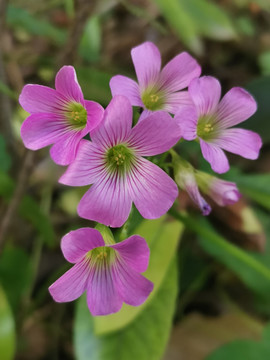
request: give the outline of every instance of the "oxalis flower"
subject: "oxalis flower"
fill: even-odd
[[[49,145],[54,144],[50,150],[51,157],[58,165],[68,165],[74,160],[80,140],[97,126],[102,119],[104,110],[101,105],[95,102],[84,100],[82,92],[77,80],[75,69],[71,66],[65,66],[60,69],[56,76],[55,83],[55,90],[45,86],[28,84],[23,89],[19,99],[20,104],[25,110],[31,114],[24,122],[21,128],[21,136],[25,146],[29,149],[34,150],[40,149]]]
[[[147,117],[151,112],[159,110],[164,110],[174,114],[178,109],[180,104],[189,104],[190,100],[187,91],[180,91],[188,86],[191,80],[201,75],[201,69],[195,59],[191,57],[188,53],[184,52],[176,56],[161,70],[161,56],[157,47],[152,42],[146,42],[130,50],[137,77],[138,83],[127,77],[119,75],[113,77],[110,82],[111,91],[113,96],[118,95],[123,95],[129,98],[132,105],[142,107],[144,110],[140,119]]]
[[[194,169],[192,165],[178,155],[175,151],[171,150],[172,160],[174,171],[175,180],[181,190],[186,191],[192,200],[202,212],[203,216],[209,215],[211,211],[211,206],[206,201],[201,194],[200,191],[210,198],[220,206],[232,205],[240,199],[241,195],[235,183],[223,180],[198,170]]]
[[[120,243],[105,244],[103,238],[98,230],[90,228],[83,228],[73,231],[63,237],[61,243],[61,249],[66,260],[75,265],[49,287],[49,291],[53,298],[57,302],[70,302],[80,297],[86,290],[88,307],[92,315],[106,315],[117,312],[121,309],[123,302],[135,306],[141,305],[147,299],[153,288],[153,283],[140,274],[147,270],[149,259],[149,249],[147,243],[142,237],[135,235],[128,238]]]
[[[174,182],[165,172],[141,156],[151,156],[162,153],[170,149],[178,140],[180,135],[178,125],[172,121],[170,115],[164,112],[157,112],[140,122],[132,129],[132,107],[128,99],[122,96],[115,96],[106,109],[102,123],[91,133],[91,141],[82,140],[75,160],[60,179],[59,182],[71,186],[81,186],[93,184],[83,197],[78,206],[78,213],[81,217],[92,220],[114,227],[121,227],[128,217],[133,202],[143,217],[150,219],[157,218],[166,213],[172,205],[178,194],[177,186]]]
[[[205,76],[198,79],[193,79],[188,89],[193,105],[189,106],[182,106],[180,110],[176,113],[175,119],[179,124],[182,136],[187,140],[199,139],[202,153],[204,158],[210,163],[213,170],[218,173],[223,173],[229,170],[229,166],[228,160],[223,150],[236,154],[248,159],[257,159],[262,143],[260,136],[252,131],[231,127],[244,121],[254,114],[257,108],[256,103],[252,96],[242,88],[236,87],[231,89],[219,102],[221,94],[221,87],[218,80],[209,76]]]

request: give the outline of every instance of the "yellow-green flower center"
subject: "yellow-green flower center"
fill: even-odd
[[[163,108],[164,102],[164,96],[159,92],[154,89],[150,89],[152,90],[145,90],[142,94],[141,98],[143,103],[148,110],[155,111],[160,110]]]
[[[116,171],[121,174],[123,174],[130,170],[130,169],[134,163],[135,159],[135,156],[132,150],[127,147],[127,146],[123,144],[119,144],[107,150],[106,157],[106,164],[108,168],[111,172],[115,172]]]
[[[204,140],[210,140],[210,139],[215,137],[216,131],[214,124],[215,120],[216,119],[212,116],[203,116],[199,118],[197,126],[197,136],[203,139]]]
[[[115,250],[110,247],[106,246],[101,246],[89,251],[88,252],[85,257],[85,259],[90,261],[91,265],[95,264],[96,265],[104,265],[112,263],[115,260],[116,254]]]
[[[68,106],[68,107],[66,111],[66,116],[70,124],[77,128],[82,128],[86,125],[87,119],[87,112],[85,108],[84,108],[82,104],[75,102],[71,102]]]

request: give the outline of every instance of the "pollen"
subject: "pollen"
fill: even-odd
[[[65,111],[65,114],[68,121],[74,128],[82,129],[86,124],[87,120],[87,112],[85,108],[84,108],[82,104],[76,102],[73,102],[69,103]]]
[[[108,169],[113,172],[117,171],[118,173],[122,174],[129,170],[132,166],[134,162],[135,158],[135,157],[132,150],[128,148],[128,146],[124,144],[118,144],[108,150],[105,156],[105,161]]]
[[[197,136],[205,140],[209,140],[214,136],[216,131],[215,126],[215,118],[212,116],[203,116],[199,118],[197,128]]]
[[[145,90],[142,94],[142,100],[146,108],[153,111],[160,110],[163,108],[164,102],[164,97],[160,91],[156,91],[155,89],[150,89],[152,90]]]

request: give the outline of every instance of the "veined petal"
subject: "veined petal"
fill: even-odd
[[[132,200],[128,191],[125,177],[116,173],[109,173],[101,177],[100,181],[94,184],[86,193],[81,200],[78,206],[78,213],[80,217],[99,222],[112,227],[121,227],[127,219],[131,209]]]
[[[138,122],[139,122],[153,114],[153,111],[146,109],[144,110],[143,110],[139,118]]]
[[[91,133],[91,138],[94,143],[102,144],[105,147],[111,147],[121,142],[125,142],[129,135],[131,130],[132,122],[132,107],[128,99],[124,96],[116,95],[111,101],[105,111],[103,120],[98,127],[94,129]]]
[[[133,80],[125,76],[119,75],[115,75],[117,76],[112,77],[110,81],[110,86],[112,94],[112,96],[118,95],[122,95],[127,97],[132,105],[135,106],[139,106],[143,107],[143,104],[140,95],[139,87],[137,83]]]
[[[190,106],[184,106],[179,109],[174,118],[174,120],[178,125],[180,129],[181,136],[186,140],[194,140],[197,136],[197,129],[198,117],[196,109],[194,105]]]
[[[68,165],[73,162],[75,158],[77,153],[78,147],[80,141],[83,136],[80,131],[72,130],[71,129],[70,134],[68,134],[60,140],[58,141],[51,147],[50,152],[51,157],[56,164],[61,165],[63,166]]]
[[[178,125],[176,123],[168,113],[161,111],[157,111],[152,114],[147,118],[140,122],[132,129],[130,137],[128,141],[129,146],[135,149],[137,155],[146,156],[151,156],[155,155],[160,154],[168,150],[177,143],[180,138],[180,133]]]
[[[193,103],[189,94],[187,91],[181,91],[179,92],[167,94],[166,98],[166,102],[164,107],[164,111],[165,110],[173,114],[176,114],[182,107],[191,106],[193,105]]]
[[[89,267],[87,262],[84,259],[76,264],[49,287],[49,291],[51,295],[56,302],[67,302],[72,301],[76,299],[81,296],[84,291],[86,290],[87,282],[89,274]]]
[[[119,243],[110,246],[119,253],[122,258],[127,264],[130,267],[134,270],[140,273],[146,271],[148,266],[149,260],[150,252],[149,248],[145,239],[137,235],[134,235]]]
[[[20,105],[22,106],[24,110],[32,114],[43,113],[57,114],[60,111],[62,111],[63,107],[67,105],[67,100],[62,96],[55,90],[45,86],[32,84],[29,84],[24,86],[20,95],[19,100]]]
[[[243,129],[235,128],[230,129],[226,129],[221,132],[219,136],[215,139],[215,143],[223,149],[230,152],[241,156],[248,159],[253,159],[253,160],[258,158],[260,149],[262,145],[262,141],[259,135],[252,131]]]
[[[188,91],[197,109],[198,115],[201,116],[201,115],[214,114],[217,108],[220,99],[221,93],[221,86],[219,82],[216,78],[209,76],[203,76],[203,77],[195,79],[190,83]]]
[[[104,110],[102,106],[98,103],[97,102],[85,100],[85,108],[87,112],[87,117],[86,132],[85,136],[89,131],[91,131],[98,126],[101,121],[103,120]]]
[[[147,298],[153,289],[153,283],[137,272],[131,268],[127,266],[125,262],[120,259],[112,266],[112,274],[115,285],[119,294],[125,303],[130,305],[137,306],[141,305]]]
[[[257,106],[256,102],[252,96],[247,91],[242,88],[238,87],[234,87],[228,92],[225,95],[218,106],[217,113],[218,125],[220,129],[224,129],[238,124],[246,120],[254,114],[257,110]]]
[[[87,303],[90,311],[94,316],[103,315],[108,315],[116,312],[120,310],[122,306],[123,301],[120,296],[117,289],[113,278],[110,264],[105,263],[103,264],[98,264],[91,269],[91,275],[90,273],[87,289]]]
[[[29,149],[33,150],[37,150],[52,144],[53,143],[60,140],[64,137],[67,132],[67,126],[63,120],[54,114],[42,113],[40,114],[34,114],[29,116],[23,123],[21,129],[21,135],[24,145]]]
[[[208,143],[200,139],[200,144],[202,153],[204,158],[210,163],[211,167],[215,172],[220,173],[224,173],[228,171],[229,169],[229,165],[228,160],[222,149],[218,146],[217,145],[212,143]]]
[[[149,219],[153,219],[158,218],[167,212],[174,202],[178,194],[178,188],[174,181],[162,170],[160,168],[144,158],[139,158],[135,168],[127,175],[127,179],[130,195],[135,205],[143,217]]]
[[[80,103],[84,106],[84,99],[82,91],[77,79],[76,73],[75,69],[71,66],[63,66],[58,72],[55,79],[55,85],[56,91],[65,96],[68,100],[73,101]]]
[[[104,151],[100,150],[97,145],[96,145],[90,141],[85,140],[81,140],[78,147],[77,155],[74,161],[71,163],[66,171],[59,180],[60,183],[71,186],[82,186],[89,185],[97,181],[103,174],[106,170],[104,167]]]
[[[162,88],[169,92],[173,92],[178,91],[187,87],[194,78],[200,76],[201,72],[201,68],[195,59],[187,53],[184,52],[174,57],[171,61],[170,60],[161,72],[160,81],[162,85]]]
[[[76,230],[71,231],[62,238],[61,243],[61,249],[66,260],[71,263],[75,263],[84,257],[87,252],[97,247],[100,247],[106,245],[99,231],[95,229],[91,228],[81,228]]]
[[[157,81],[159,75],[161,64],[161,56],[158,48],[151,42],[146,42],[136,47],[131,50],[131,54],[136,73],[141,90],[142,90],[153,84]]]

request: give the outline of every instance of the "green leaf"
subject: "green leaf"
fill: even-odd
[[[268,325],[264,331],[263,338],[261,342],[257,342],[249,340],[242,340],[234,341],[230,343],[223,346],[215,351],[206,358],[206,360],[223,360],[234,359],[257,360],[269,360],[270,356],[270,326]]]
[[[21,217],[29,221],[39,233],[40,235],[48,246],[54,246],[54,231],[51,223],[49,218],[42,211],[40,207],[37,203],[32,197],[25,195],[22,200],[19,206],[18,210]],[[11,200],[13,193],[15,189],[15,183],[11,177],[4,173],[0,172],[0,194],[7,202]]]
[[[230,40],[236,38],[236,31],[229,17],[226,13],[225,10],[206,0],[154,0],[159,7],[162,13],[175,32],[191,50],[198,54],[202,53],[202,45],[200,41],[200,36],[205,36],[212,39],[221,40]]]
[[[82,297],[77,304],[75,320],[74,337],[75,352],[77,360],[89,360],[89,355],[92,360],[160,360],[165,349],[168,339],[172,323],[177,292],[177,268],[175,258],[174,258],[158,291],[152,299],[138,316],[124,328],[119,331],[105,335],[96,335],[94,331],[94,322],[87,307],[85,297]]]
[[[174,210],[170,210],[170,213],[176,218],[177,218],[193,231],[199,235],[199,241],[204,250],[238,275],[247,286],[262,297],[270,299],[270,272],[269,261],[267,267],[262,256],[251,252],[245,251],[233,244],[229,242],[217,233],[209,224],[206,219],[194,219],[186,215],[180,214]]]
[[[15,312],[20,301],[26,290],[28,286],[31,279],[32,265],[29,257],[25,251],[19,248],[16,248],[11,246],[7,246],[1,255],[0,262],[0,279],[8,297],[10,305]]]
[[[183,41],[186,46],[198,54],[202,53],[202,44],[198,36],[197,30],[193,20],[188,13],[184,7],[182,1],[176,0],[153,0],[158,6],[161,12],[178,37]]]
[[[85,26],[84,32],[82,37],[81,40],[79,48],[79,53],[83,58],[85,60],[91,62],[96,62],[98,61],[100,57],[101,43],[101,32],[100,21],[98,16],[92,16],[87,22]]]
[[[6,146],[5,141],[2,135],[0,133],[0,171],[6,172],[10,169],[11,163],[11,159],[6,150]]]
[[[260,134],[265,144],[270,142],[270,129],[269,125],[270,111],[270,103],[269,99],[270,87],[270,76],[265,76],[252,81],[247,86],[247,90],[251,92],[251,93],[255,98],[257,102],[258,108],[255,114],[241,125],[242,126],[248,129],[254,130]]]
[[[64,44],[66,39],[66,33],[63,29],[59,29],[43,19],[37,18],[24,9],[9,5],[7,12],[7,23],[11,26],[16,28],[21,27],[32,35],[48,37],[47,38],[60,45]]]
[[[111,315],[96,317],[94,319],[94,325],[95,333],[99,335],[115,331],[126,326],[134,320],[144,309],[158,291],[162,283],[168,268],[174,256],[181,234],[183,230],[183,226],[176,220],[169,220],[167,216],[163,216],[162,218],[154,220],[144,220],[135,231],[134,233],[139,235],[146,239],[150,248],[150,260],[148,269],[143,275],[154,283],[154,289],[145,303],[139,307],[132,307],[125,304],[119,312]]]
[[[79,82],[83,90],[85,97],[102,103],[103,104],[107,104],[111,99],[111,94],[109,86],[109,82],[112,76],[113,75],[90,67],[77,67],[76,70],[78,76]]]
[[[1,360],[11,360],[14,358],[15,350],[15,325],[12,313],[6,298],[3,288],[0,285],[0,350]]]

